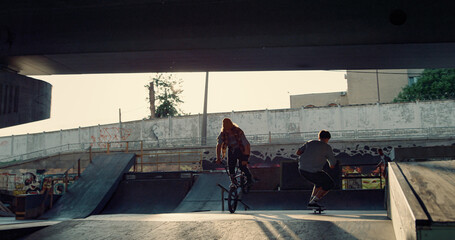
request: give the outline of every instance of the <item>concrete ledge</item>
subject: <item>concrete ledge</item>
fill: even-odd
[[[418,239],[417,232],[420,227],[430,225],[430,221],[408,183],[396,163],[389,163],[388,182],[389,186],[388,189],[388,198],[389,207],[388,212],[389,216],[392,220],[393,226],[395,233],[396,239]]]

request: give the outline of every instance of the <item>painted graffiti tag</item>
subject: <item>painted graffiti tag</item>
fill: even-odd
[[[126,141],[129,137],[131,134],[132,130],[130,129],[121,128],[117,127],[111,127],[107,128],[101,128],[99,133],[99,137],[91,136],[92,146],[96,145],[100,147],[107,147],[107,143],[110,142]]]

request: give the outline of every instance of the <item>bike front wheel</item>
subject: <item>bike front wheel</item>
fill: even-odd
[[[234,213],[236,211],[238,200],[238,193],[237,188],[233,187],[231,187],[228,194],[228,208],[231,213]]]

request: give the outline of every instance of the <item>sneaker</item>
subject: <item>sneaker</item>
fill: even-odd
[[[315,207],[319,208],[323,208],[324,207],[320,205],[316,202],[312,202],[314,203],[310,203],[306,206],[310,208],[315,208]]]

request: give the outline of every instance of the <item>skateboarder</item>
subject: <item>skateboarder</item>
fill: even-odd
[[[332,149],[328,142],[332,135],[327,130],[321,130],[318,135],[319,140],[312,140],[307,142],[297,150],[296,154],[300,156],[299,161],[299,171],[301,175],[314,184],[313,191],[308,206],[309,208],[322,207],[318,202],[328,193],[328,191],[334,187],[334,180],[325,172],[322,170],[327,160],[329,164],[330,168],[334,168],[337,161],[334,156]]]
[[[231,182],[235,182],[235,167],[238,162],[239,169],[244,172],[247,179],[247,184],[250,185],[252,184],[252,176],[248,168],[248,163],[250,152],[250,144],[246,138],[244,132],[239,128],[237,124],[233,123],[230,118],[224,118],[222,124],[221,131],[218,137],[218,142],[216,148],[217,159],[215,163],[220,164],[223,157],[225,157],[226,148],[228,148],[228,163],[229,171]],[[222,157],[220,157],[222,151]]]

